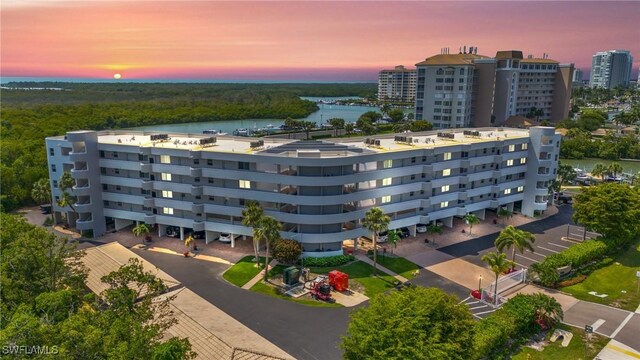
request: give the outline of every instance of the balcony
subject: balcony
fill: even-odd
[[[87,158],[87,154],[86,147],[85,147],[77,149],[73,149],[69,154],[69,159],[72,161],[79,161],[84,160]]]
[[[279,174],[282,175],[293,176],[297,176],[297,170],[292,168],[286,168],[282,170],[281,170]]]
[[[151,165],[152,164],[146,163],[141,162],[140,165],[140,172],[146,173],[150,173],[152,168]]]
[[[347,203],[343,204],[343,211],[344,213],[348,212],[352,212],[357,210],[357,208],[356,204],[352,203]]]
[[[297,195],[297,188],[293,186],[286,186],[282,188],[281,188],[279,192],[279,193],[289,195]]]
[[[297,213],[297,206],[290,204],[282,204],[284,205],[280,206],[280,212],[289,213],[293,214]]]
[[[86,185],[82,186],[76,186],[72,187],[72,191],[75,196],[89,196],[91,192],[91,188],[87,181]]]
[[[146,207],[150,208],[155,207],[155,199],[149,196],[146,196],[143,201],[143,206]]]
[[[142,190],[152,190],[153,188],[153,181],[147,179],[143,179],[142,182],[141,186]]]
[[[194,203],[193,202],[191,211],[195,214],[200,214],[204,213],[204,204],[196,204]]]
[[[79,230],[89,230],[93,228],[93,219],[90,213],[88,215],[84,214],[81,214],[79,219],[76,222],[76,228]]]
[[[205,222],[203,221],[193,221],[193,223],[192,227],[193,231],[204,231],[205,229]]]
[[[195,177],[201,177],[202,175],[202,168],[192,168],[194,167],[190,168],[190,173],[191,177],[197,178]]]
[[[191,186],[191,195],[196,196],[202,196],[203,194],[203,186],[197,186],[193,185],[195,186]]]
[[[147,224],[155,224],[156,222],[156,220],[155,215],[145,215],[144,218],[144,222]]]

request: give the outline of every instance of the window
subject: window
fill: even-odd
[[[384,160],[383,164],[383,168],[391,168],[393,165],[393,160],[389,159],[390,160]]]
[[[160,162],[164,164],[170,164],[171,162],[171,157],[168,155],[161,155],[160,158]]]
[[[118,158],[118,153],[117,152],[113,152],[112,154],[113,158]]]
[[[250,189],[251,187],[251,182],[247,180],[239,180],[239,187],[243,189]]]
[[[523,158],[520,159],[520,164],[526,164],[526,161],[527,159],[523,157]]]
[[[162,192],[162,197],[167,198],[172,198],[173,196],[173,195],[172,191],[164,190]]]
[[[245,170],[249,170],[250,168],[250,163],[248,162],[239,162],[238,165],[238,169]]]
[[[115,170],[114,168],[114,173],[116,174],[120,174],[120,170],[116,168]]]
[[[451,160],[452,156],[452,153],[451,152],[447,152],[445,153],[444,154],[444,160]]]
[[[164,181],[172,181],[172,174],[170,173],[162,173],[161,175],[161,179]]]
[[[445,201],[440,203],[440,208],[444,208],[448,207],[449,203],[448,201]]]
[[[511,189],[509,188],[510,189],[505,189],[504,192],[505,195],[511,194]]]
[[[381,203],[389,203],[391,200],[391,196],[389,195],[385,196],[384,195],[381,199]]]
[[[53,180],[53,187],[56,188],[58,187],[58,182],[57,180]]]
[[[518,192],[523,192],[524,188],[523,186],[519,186],[517,189]]]
[[[441,187],[441,192],[448,192],[450,188],[450,185],[445,185]]]
[[[56,165],[54,164],[51,165],[51,170],[52,172],[56,172]]]
[[[207,161],[207,165],[209,166],[213,166],[213,160],[209,159]]]
[[[384,186],[388,186],[392,184],[392,178],[384,178],[382,182],[383,187]]]
[[[442,176],[444,177],[446,176],[450,176],[451,174],[451,169],[444,169],[442,172]]]
[[[521,146],[522,151],[523,150],[527,150],[528,149],[528,145],[527,143],[523,143]]]
[[[510,152],[516,151],[515,150],[515,145],[509,145],[508,150]]]
[[[508,161],[507,159],[507,166],[513,166],[514,162],[513,159],[509,159]]]
[[[54,148],[49,148],[49,152],[50,156],[54,156],[55,154],[54,152]]]
[[[193,159],[193,163],[194,165],[198,165],[200,164],[200,160],[198,159]]]
[[[163,214],[173,215],[174,213],[174,209],[172,208],[167,207],[163,207]]]

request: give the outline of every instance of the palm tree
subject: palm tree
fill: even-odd
[[[481,260],[487,264],[495,275],[494,298],[494,304],[497,305],[497,296],[498,278],[500,274],[508,270],[512,266],[512,262],[506,259],[506,255],[503,253],[490,252],[482,256]]]
[[[265,241],[266,245],[266,249],[264,281],[267,281],[268,277],[268,268],[269,258],[270,244],[272,244],[280,238],[280,231],[281,225],[275,218],[268,216],[263,216],[260,220],[257,227],[255,231],[255,236]]]
[[[535,241],[535,235],[529,232],[515,228],[511,224],[501,231],[495,241],[495,245],[498,251],[503,252],[504,249],[511,247],[512,249],[512,259],[513,265],[512,269],[515,268],[515,260],[516,250],[522,254],[527,250],[534,252],[533,244]]]
[[[469,233],[470,237],[472,233],[472,228],[474,224],[476,224],[480,223],[480,219],[474,214],[468,214],[464,216],[463,219],[469,226]]]
[[[72,195],[67,192],[67,190],[72,189],[76,183],[69,171],[65,171],[60,178],[58,184],[59,188],[62,193],[60,198],[57,203],[59,207],[69,207],[77,216],[77,212],[74,205],[76,201]],[[68,217],[66,217],[67,225],[69,225]]]
[[[617,162],[612,162],[607,168],[607,172],[611,174],[614,178],[616,178],[618,174],[623,172],[623,167]]]
[[[41,204],[47,202],[51,205],[51,211],[53,211],[53,203],[51,193],[50,183],[48,178],[42,178],[35,183],[34,184],[31,193],[31,197],[37,202]]]
[[[502,222],[503,227],[505,224],[505,220],[503,219],[511,218],[513,215],[514,214],[505,207],[500,207],[497,212],[497,216],[504,220]]]
[[[388,116],[388,115],[391,110],[391,105],[387,103],[385,103],[379,107],[381,112],[384,116]]]
[[[139,224],[135,226],[132,230],[133,234],[137,237],[138,237],[142,236],[143,240],[143,244],[144,244],[144,240],[149,233],[150,233],[150,229],[149,226],[144,223],[139,223]]]
[[[546,295],[542,293],[537,293],[532,295],[537,308],[536,313],[537,320],[543,324],[548,328],[552,327],[556,323],[562,321],[563,317],[563,311],[561,306],[556,299],[550,296]]]
[[[435,224],[430,224],[427,228],[427,233],[435,235],[433,237],[433,245],[435,248],[436,244],[436,240],[435,242],[436,236],[436,235],[441,234],[443,233],[443,229],[439,226]]]
[[[366,212],[365,217],[363,222],[363,226],[367,229],[372,232],[373,250],[373,257],[374,267],[373,274],[377,276],[377,237],[379,232],[386,231],[391,220],[379,207],[374,207]]]
[[[593,168],[590,173],[594,176],[600,177],[604,182],[604,177],[607,175],[608,171],[608,167],[601,163],[597,163]]]
[[[252,227],[253,235],[253,246],[254,246],[256,265],[259,261],[259,254],[258,254],[260,242],[260,238],[256,234],[256,230],[261,219],[264,215],[263,210],[260,205],[257,201],[250,200],[246,202],[246,209],[242,211],[243,218],[242,221],[243,225],[248,227]]]

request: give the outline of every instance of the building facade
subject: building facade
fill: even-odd
[[[628,50],[611,50],[610,51],[598,52],[592,56],[592,64],[590,76],[590,87],[599,87],[611,89],[619,86],[628,87],[631,76],[633,62],[633,58]]]
[[[574,88],[578,88],[584,86],[584,82],[583,78],[584,74],[582,70],[578,68],[575,68],[572,80],[572,87]]]
[[[71,225],[82,231],[90,231],[96,236],[143,222],[154,226],[160,236],[166,234],[169,227],[179,228],[181,238],[191,231],[204,233],[207,243],[216,239],[220,233],[250,236],[253,230],[241,224],[246,199],[258,200],[266,213],[282,223],[282,237],[299,240],[307,256],[327,256],[341,253],[343,240],[369,234],[361,223],[367,210],[376,205],[392,218],[390,228],[408,227],[415,235],[415,224],[439,221],[450,227],[454,218],[473,213],[483,219],[486,210],[504,207],[532,216],[545,210],[547,205],[548,188],[556,173],[560,138],[552,127],[535,127],[528,130],[495,128],[430,132],[345,139],[338,141],[304,141],[289,139],[255,139],[224,136],[151,134],[139,132],[93,131],[77,131],[46,139],[52,194],[58,200],[62,195],[57,183],[64,172],[70,172],[76,183],[70,191],[76,200],[74,208],[62,208],[54,204],[54,217],[60,222],[65,216]]]
[[[432,122],[436,128],[483,127],[501,125],[511,116],[527,116],[533,108],[537,108],[537,120],[559,121],[568,116],[574,65],[570,64],[561,64],[548,58],[523,58],[522,52],[517,50],[499,51],[494,58],[476,54],[477,48],[468,53],[450,54],[446,52],[442,54],[433,56],[416,65],[418,73],[415,108],[416,119],[424,119]]]
[[[379,72],[378,85],[378,100],[383,101],[412,102],[415,100],[416,90],[416,69],[406,69],[403,65],[399,65],[392,70],[383,70]]]

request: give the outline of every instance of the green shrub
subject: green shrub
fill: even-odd
[[[597,240],[588,240],[578,244],[574,245],[560,253],[551,255],[545,258],[545,260],[538,264],[534,264],[530,269],[538,275],[540,283],[545,286],[555,286],[560,280],[556,270],[561,267],[571,265],[573,270],[577,270],[582,274],[588,274],[598,268],[606,265],[598,264],[589,264],[613,250],[613,248],[603,241]]]
[[[273,254],[274,258],[278,260],[278,262],[285,264],[292,264],[296,262],[299,258],[302,252],[302,245],[295,240],[287,239],[280,239],[275,242],[274,247]]]
[[[304,266],[313,267],[336,267],[347,263],[356,259],[353,255],[336,255],[338,256],[322,257],[304,257]]]
[[[607,244],[599,240],[588,240],[564,250],[560,253],[565,257],[566,261],[570,263],[572,267],[577,268],[600,257],[605,255],[608,251],[608,247]]]
[[[588,277],[585,275],[579,275],[572,278],[562,281],[557,284],[557,287],[562,287],[571,286],[582,282]]]

